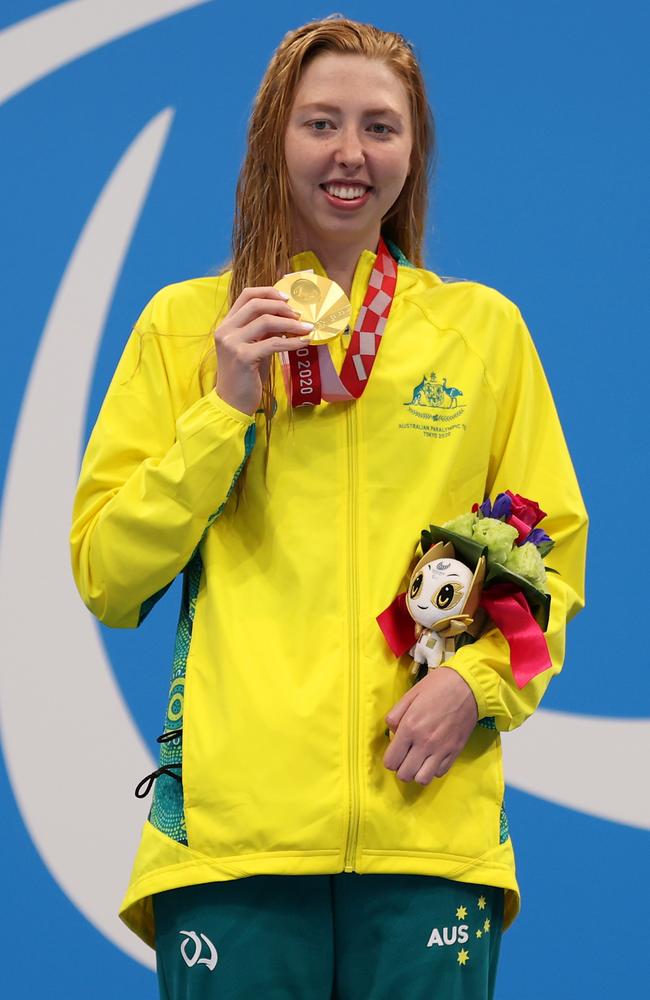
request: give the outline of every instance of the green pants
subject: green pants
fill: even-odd
[[[363,875],[344,873],[334,875],[296,876],[262,875],[171,890],[154,896],[157,963],[161,1000],[365,1000],[492,1000],[503,918],[503,890],[419,875]]]

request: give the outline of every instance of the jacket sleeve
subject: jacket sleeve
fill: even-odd
[[[188,364],[184,376],[175,371],[174,357],[189,355],[187,341],[159,335],[153,319],[155,295],[132,332],[109,388],[83,458],[73,511],[71,551],[74,580],[87,607],[103,622],[113,627],[136,628],[159,596],[186,565],[208,525],[222,509],[254,443],[255,421],[221,400],[213,389],[182,409]]]
[[[512,730],[521,724],[537,707],[552,677],[560,671],[564,659],[566,623],[584,606],[584,577],[588,519],[551,393],[531,337],[518,310],[513,306],[516,315],[504,344],[495,349],[494,358],[502,375],[498,376],[487,360],[486,376],[497,405],[497,419],[492,443],[486,493],[492,500],[507,489],[536,501],[548,515],[540,525],[556,543],[544,561],[559,573],[547,573],[547,584],[551,597],[550,619],[545,635],[553,666],[519,689],[512,676],[508,644],[500,631],[493,626],[474,643],[461,647],[446,665],[456,670],[471,687],[478,705],[479,719],[494,718],[498,730]]]

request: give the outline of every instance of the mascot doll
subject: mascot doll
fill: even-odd
[[[410,674],[417,682],[452,656],[458,645],[474,641],[486,627],[494,625],[502,631],[510,647],[511,667],[515,681],[520,688],[551,665],[544,633],[548,625],[550,598],[546,588],[546,572],[555,572],[544,565],[543,558],[553,547],[553,540],[536,525],[546,516],[537,503],[509,491],[498,495],[493,505],[489,499],[442,526],[431,525],[421,533],[422,556],[411,573],[407,591],[399,595],[376,619],[392,651],[398,658],[409,652],[412,659]]]
[[[450,657],[455,649],[455,638],[466,631],[473,625],[481,594],[485,573],[485,558],[480,557],[473,572],[465,563],[456,559],[454,545],[448,542],[436,542],[425,554],[417,564],[411,576],[406,594],[406,609],[415,623],[415,642],[409,651],[414,661],[411,671],[412,675],[419,674],[420,666],[426,664],[429,672]]]

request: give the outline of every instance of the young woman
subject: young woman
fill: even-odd
[[[420,69],[403,37],[343,19],[310,23],[286,36],[269,65],[252,112],[247,153],[238,185],[231,271],[163,288],[145,308],[126,347],[84,456],[74,514],[72,549],[75,578],[85,603],[104,623],[135,628],[180,572],[185,583],[158,769],[138,786],[140,795],[156,787],[121,917],[157,951],[161,996],[165,997],[448,998],[492,997],[501,932],[517,915],[519,897],[503,800],[500,731],[514,729],[532,713],[562,662],[565,622],[582,604],[586,516],[544,373],[518,309],[495,291],[472,282],[446,283],[422,265],[422,249],[432,125]],[[494,627],[411,688],[407,661],[394,659],[375,620],[409,579],[422,527],[447,521],[506,488],[536,499],[548,514],[547,529],[554,539],[551,618],[546,637],[554,666],[520,689],[513,680],[507,642]],[[305,345],[306,329],[273,284],[286,273],[311,269],[336,281],[351,300],[350,331],[318,351]]]

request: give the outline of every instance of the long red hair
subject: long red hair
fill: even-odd
[[[288,178],[284,152],[284,140],[289,116],[301,74],[307,63],[321,52],[353,54],[381,60],[391,68],[403,83],[410,101],[413,136],[410,173],[398,198],[382,222],[382,235],[397,244],[407,257],[418,266],[423,265],[422,248],[427,205],[429,167],[434,150],[434,120],[428,104],[423,76],[411,44],[401,35],[379,29],[375,26],[337,17],[311,22],[288,33],[277,48],[267,68],[254,102],[249,124],[247,150],[238,180],[232,242],[231,305],[246,286],[271,285],[289,270],[292,253],[292,219]]]
[[[310,22],[286,34],[270,61],[254,101],[249,123],[247,149],[237,184],[232,240],[232,253],[229,304],[233,304],[245,287],[271,285],[290,270],[293,240],[289,182],[284,152],[285,132],[301,73],[309,61],[322,52],[359,55],[380,60],[390,67],[402,82],[409,98],[413,136],[410,171],[399,197],[382,221],[382,235],[395,243],[417,267],[423,264],[422,248],[428,196],[428,175],[435,148],[434,120],[427,99],[423,76],[412,46],[402,35],[336,16]],[[274,404],[273,365],[263,396],[268,441]]]

